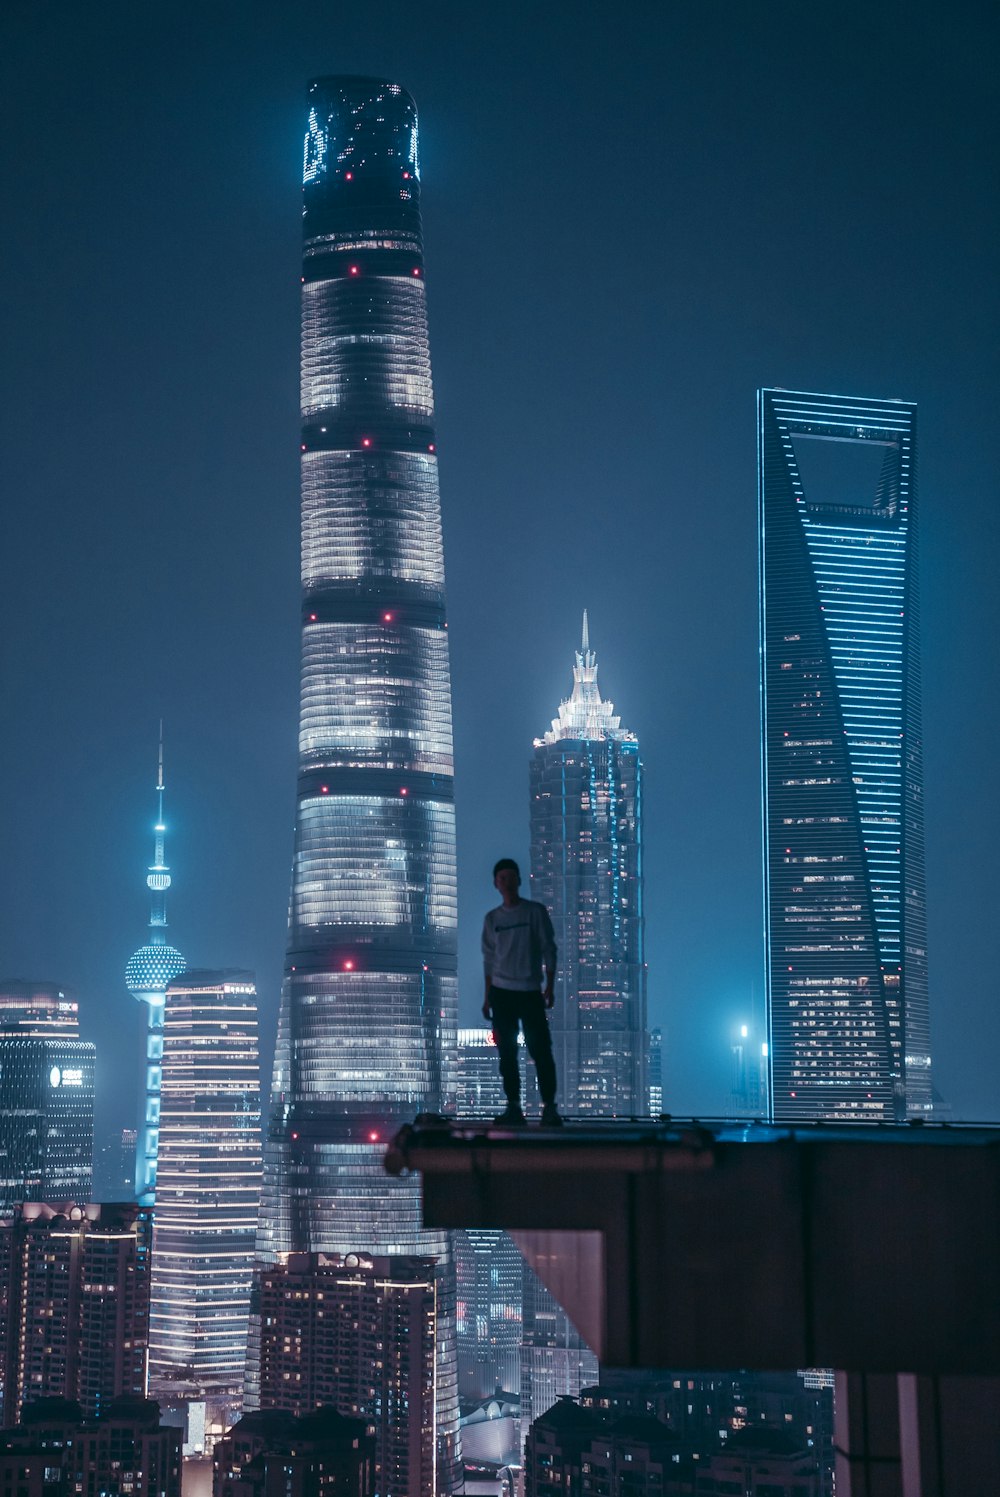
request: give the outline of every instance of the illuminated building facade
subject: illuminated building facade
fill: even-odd
[[[650,1032],[647,1053],[647,1073],[649,1104],[649,1112],[652,1117],[659,1117],[664,1111],[663,1078],[663,1039],[661,1027],[654,1027]]]
[[[442,1263],[437,1411],[443,1471],[453,1468],[458,1418],[453,1313],[444,1308],[450,1271],[446,1236],[422,1231],[417,1180],[389,1180],[382,1167],[383,1142],[406,1118],[443,1108],[453,1066],[456,1013],[456,881],[450,684],[439,498],[420,219],[416,108],[395,82],[335,76],[310,83],[304,159],[302,301],[302,655],[299,777],[287,956],[276,1047],[258,1254],[267,1263],[290,1251],[436,1256]]]
[[[343,1415],[371,1420],[375,1440],[375,1491],[382,1497],[435,1497],[451,1476],[440,1471],[435,1390],[441,1274],[436,1259],[399,1256],[334,1255],[291,1253],[285,1262],[262,1271],[259,1280],[261,1338],[260,1355],[260,1410],[280,1410],[300,1417],[321,1406],[330,1406]]]
[[[96,1046],[76,1038],[39,1038],[24,1030],[0,1031],[0,1211],[9,1212],[17,1202],[53,1200],[88,1201],[92,1192]]]
[[[778,1120],[826,1118],[874,1122],[930,1112],[931,1096],[924,876],[917,552],[915,407],[902,403],[762,389],[759,396],[759,489],[765,904],[772,1109]]]
[[[13,1216],[0,1221],[0,1282],[7,1298],[1,1327],[4,1367],[4,1423],[19,1423],[23,1406],[40,1398],[76,1399],[87,1418],[98,1416],[117,1396],[145,1394],[148,1338],[150,1213],[132,1204],[55,1206],[38,1203],[18,1207]]]
[[[516,1396],[520,1388],[520,1350],[522,1335],[522,1256],[507,1232],[484,1230],[457,1230],[453,1235],[457,1291],[457,1340],[459,1387],[462,1398],[481,1401],[501,1389]],[[482,1025],[458,1030],[455,1100],[458,1119],[489,1119],[506,1109],[506,1099],[500,1079],[496,1047],[490,1027]],[[525,1066],[522,1061],[522,1105],[524,1100]],[[523,1034],[517,1037],[523,1049]]]
[[[209,1426],[231,1423],[241,1404],[262,1165],[258,1024],[255,985],[248,971],[189,971],[171,983],[166,993],[150,1322],[150,1391],[161,1400],[221,1406],[217,1421],[209,1410]]]
[[[642,836],[642,768],[636,736],[622,728],[611,703],[601,699],[585,613],[581,649],[576,652],[573,689],[544,737],[536,740],[530,770],[531,897],[546,905],[553,921],[559,957],[551,1027],[562,1109],[571,1116],[590,1118],[648,1116],[646,986],[643,940]]]
[[[571,696],[563,702],[549,732],[535,742],[530,768],[531,896],[547,906],[553,922],[559,954],[551,1027],[562,1109],[570,1116],[591,1119],[648,1115],[646,972],[644,957],[642,861],[642,768],[636,736],[623,728],[611,702],[602,701],[585,612],[581,647],[576,653]],[[520,1389],[523,1431],[562,1395],[577,1396],[582,1385],[597,1379],[598,1362],[556,1300],[525,1264],[523,1279],[523,1334]]]
[[[170,982],[184,971],[187,964],[181,953],[167,943],[166,894],[171,884],[169,869],[165,862],[163,747],[161,723],[157,785],[157,817],[154,829],[154,862],[147,871],[146,883],[151,895],[149,941],[130,957],[126,966],[126,987],[133,997],[146,1005],[148,1019],[145,1084],[136,1160],[136,1192],[140,1201],[151,1205],[155,1196],[159,1126],[161,1069],[163,1044],[163,1009],[166,990]]]
[[[11,1032],[37,1038],[79,1038],[78,1002],[61,985],[15,978],[0,979],[0,1033]]]

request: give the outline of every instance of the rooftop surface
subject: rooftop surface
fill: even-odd
[[[570,1124],[562,1129],[502,1129],[490,1124],[420,1118],[399,1132],[386,1155],[387,1170],[421,1172],[425,1226],[507,1229],[599,1356],[609,1365],[773,1369],[818,1366],[869,1372],[1000,1374],[1000,1126],[955,1124],[774,1126],[765,1123],[672,1119]]]

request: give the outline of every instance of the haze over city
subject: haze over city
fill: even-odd
[[[124,963],[145,932],[159,719],[165,720],[170,936],[193,965],[255,969],[265,1046],[272,1038],[284,950],[296,754],[298,655],[298,324],[302,98],[306,77],[335,70],[398,77],[418,100],[453,681],[460,904],[460,1014],[470,1021],[482,1000],[477,938],[496,856],[527,859],[527,758],[569,689],[584,607],[604,693],[639,739],[646,772],[645,869],[650,1021],[665,1028],[665,1107],[714,1114],[726,1104],[730,1036],[762,991],[754,388],[761,384],[914,401],[918,407],[930,1005],[936,1084],[960,1118],[998,1118],[994,1060],[1000,1040],[989,932],[997,827],[990,658],[998,631],[998,533],[992,441],[996,396],[996,98],[985,38],[997,25],[986,5],[808,9],[780,1],[762,10],[635,4],[613,18],[573,5],[312,7],[183,6],[148,14],[127,5],[9,4],[2,19],[6,301],[2,430],[8,497],[3,595],[4,817],[0,969],[65,982],[80,999],[83,1032],[98,1043],[98,1092],[105,1127],[132,1122],[141,1078],[142,1014],[124,990]]]

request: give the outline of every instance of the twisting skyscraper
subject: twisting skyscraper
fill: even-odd
[[[126,966],[126,986],[133,996],[147,1006],[148,1024],[146,1050],[145,1088],[137,1149],[136,1188],[139,1201],[152,1205],[155,1192],[158,1142],[163,1033],[163,1012],[167,985],[187,968],[182,954],[166,942],[166,893],[171,884],[169,869],[165,862],[164,782],[163,769],[163,735],[161,722],[157,782],[157,818],[154,828],[154,864],[148,868],[146,883],[151,895],[149,942],[132,954]]]
[[[916,408],[904,403],[763,389],[759,397],[761,632],[767,969],[773,1114],[779,1119],[836,1118],[872,1121],[926,1112],[931,1106],[924,879],[916,506]]]
[[[381,1167],[384,1141],[405,1118],[441,1107],[453,1055],[456,1014],[456,886],[450,689],[442,548],[420,221],[416,108],[395,82],[335,76],[310,83],[305,141],[302,300],[302,665],[299,780],[287,960],[276,1051],[259,1255],[271,1261],[292,1250],[447,1256],[446,1240],[422,1232],[416,1181],[390,1181]],[[453,1319],[440,1339],[447,1352],[437,1370],[439,1430],[447,1437],[457,1423]]]

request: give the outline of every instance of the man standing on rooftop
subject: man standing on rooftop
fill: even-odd
[[[557,952],[551,920],[544,904],[520,898],[520,871],[515,861],[505,858],[495,863],[493,881],[502,898],[502,904],[486,913],[482,941],[485,977],[484,1018],[492,1019],[494,1040],[498,1048],[500,1072],[507,1101],[506,1110],[494,1121],[508,1126],[523,1126],[526,1120],[520,1104],[520,1078],[517,1043],[519,1025],[523,1026],[525,1042],[535,1066],[543,1105],[542,1126],[561,1126],[562,1122],[555,1103],[557,1081],[546,1011],[553,1006]]]

